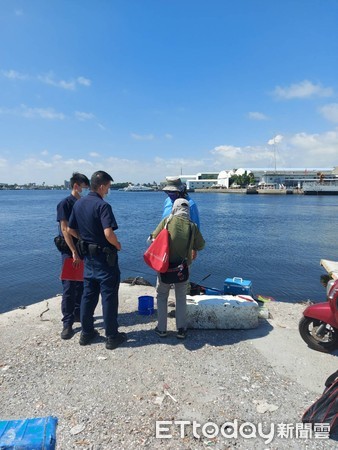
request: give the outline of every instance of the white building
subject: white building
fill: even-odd
[[[281,170],[265,169],[248,169],[240,168],[236,170],[224,170],[220,172],[208,172],[198,173],[194,175],[175,175],[181,178],[182,182],[186,183],[188,190],[203,189],[214,187],[228,189],[230,186],[230,179],[235,175],[242,176],[245,172],[248,174],[253,173],[255,178],[256,185],[265,186],[269,186],[291,188],[301,188],[304,181],[311,181],[318,180],[321,174],[327,179],[338,179],[338,166],[331,169],[285,169]]]
[[[231,176],[232,177],[236,175],[239,176],[244,175],[246,172],[248,175],[252,173],[252,171],[247,169],[239,168],[240,169],[227,171],[225,170],[220,172],[218,176],[217,183],[217,187],[228,188],[229,188]]]
[[[308,181],[318,181],[321,175],[326,179],[338,178],[337,168],[331,169],[313,169],[300,169],[270,170],[255,170],[254,172],[256,183],[259,185],[276,185],[276,187],[295,188],[302,188],[303,182]]]
[[[187,185],[187,190],[203,189],[208,188],[214,186],[217,182],[218,172],[205,172],[201,173],[198,173],[194,175],[176,175],[174,176],[180,177],[181,181]]]

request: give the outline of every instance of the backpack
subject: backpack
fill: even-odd
[[[330,427],[330,435],[337,433],[338,429],[338,370],[328,377],[325,383],[325,389],[321,397],[314,402],[304,413],[302,417],[302,423],[308,423],[314,424],[327,423]]]

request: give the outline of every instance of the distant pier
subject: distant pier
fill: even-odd
[[[201,193],[220,193],[229,194],[227,193],[236,194],[248,194],[252,195],[256,194],[275,195],[303,194],[303,191],[300,189],[271,189],[239,188],[232,189],[230,188],[209,188],[207,189],[195,189],[194,192]]]

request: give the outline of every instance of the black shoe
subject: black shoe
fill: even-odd
[[[61,333],[61,339],[67,340],[72,338],[74,334],[74,332],[72,328],[72,326],[68,326],[64,327]]]
[[[162,338],[166,337],[167,336],[167,332],[165,331],[160,331],[157,326],[154,330],[156,334]]]
[[[182,328],[179,328],[177,332],[176,337],[179,339],[185,339],[187,335],[187,330]]]
[[[98,331],[94,329],[91,333],[84,333],[82,332],[80,336],[79,344],[83,346],[88,345],[95,337],[99,336],[99,335]]]
[[[173,318],[177,317],[176,316],[176,310],[174,309],[170,311],[169,310],[168,317]]]
[[[117,347],[127,340],[127,334],[125,333],[121,333],[119,332],[115,337],[109,336],[108,335],[106,343],[106,348],[110,350],[116,349]]]

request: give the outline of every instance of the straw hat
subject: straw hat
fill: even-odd
[[[163,189],[163,191],[176,192],[180,192],[184,191],[184,185],[179,177],[166,177],[166,185]]]

